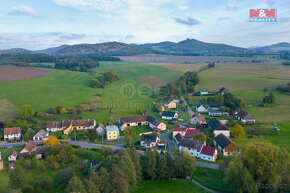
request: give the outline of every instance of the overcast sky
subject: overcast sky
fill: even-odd
[[[255,46],[262,46],[282,42],[290,42],[290,0],[178,0],[0,0],[0,49],[14,48],[17,47],[31,49],[41,49],[65,44],[96,43],[110,41],[119,41],[129,43],[144,43],[166,41],[172,41],[177,42],[189,38],[193,38],[202,41],[214,43],[224,43],[236,46],[246,47]],[[249,9],[260,9],[258,8],[277,9],[278,15],[278,22],[274,23],[263,23],[249,22]]]

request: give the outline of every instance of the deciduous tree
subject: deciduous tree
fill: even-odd
[[[233,135],[237,137],[245,136],[245,132],[243,127],[239,124],[236,124],[234,127],[233,131]]]
[[[46,146],[49,145],[53,145],[60,144],[60,142],[57,138],[56,136],[49,136],[48,140],[47,140],[42,143]]]

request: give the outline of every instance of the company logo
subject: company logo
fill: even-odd
[[[277,10],[275,9],[250,9],[249,12],[249,21],[252,22],[277,22]]]

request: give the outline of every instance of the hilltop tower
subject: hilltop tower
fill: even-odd
[[[0,171],[4,169],[4,166],[3,161],[1,155],[1,151],[0,154]]]

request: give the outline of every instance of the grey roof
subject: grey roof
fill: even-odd
[[[214,141],[223,149],[225,148],[233,142],[223,134],[222,133],[220,134],[214,138]]]
[[[162,116],[170,117],[174,117],[176,113],[175,112],[167,111],[163,111],[162,114]]]
[[[249,120],[256,119],[246,111],[244,110],[242,110],[238,112],[237,115],[239,117],[245,120]]]
[[[196,108],[200,108],[198,107],[203,106],[206,108],[207,108],[207,106],[199,103],[199,104],[196,105]]]
[[[224,87],[222,87],[219,91],[219,93],[230,93],[228,89]]]
[[[157,138],[157,135],[149,134],[142,134],[141,137],[141,141],[145,141],[146,140],[152,142],[156,142]]]
[[[200,151],[204,143],[202,141],[194,140],[190,138],[182,138],[181,140],[180,138],[179,145],[179,146],[186,147],[193,149],[197,149],[195,150]]]
[[[157,126],[161,123],[161,121],[157,119],[153,116],[149,115],[147,121],[148,119],[148,123],[149,121],[152,125]]]
[[[200,89],[200,92],[208,92],[208,89]]]
[[[167,106],[171,101],[175,102],[171,99],[169,99],[166,103]]]
[[[43,137],[43,138],[48,136],[48,134],[45,130],[41,129],[38,133],[33,136],[36,137]]]
[[[213,130],[214,130],[221,126],[222,124],[218,119],[215,118],[211,119],[208,123],[208,127]]]
[[[178,132],[175,136],[175,139],[179,142],[182,138],[181,134],[179,133]]]
[[[115,131],[119,132],[119,128],[118,127],[114,125],[109,125],[111,126],[106,126],[106,131],[109,132]]]

